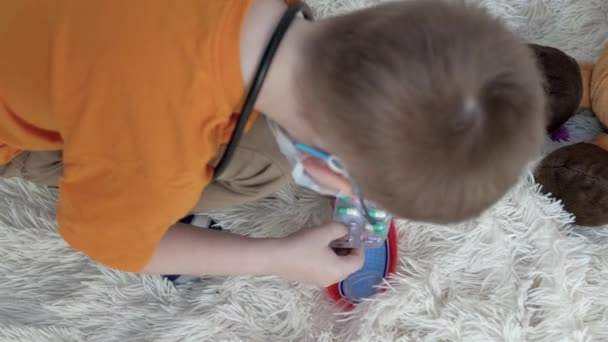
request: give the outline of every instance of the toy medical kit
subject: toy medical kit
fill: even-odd
[[[371,297],[377,293],[381,285],[386,277],[395,272],[397,261],[397,236],[393,222],[390,222],[388,232],[386,237],[378,248],[365,248],[364,251],[365,258],[364,265],[360,270],[350,275],[344,280],[331,286],[326,289],[330,297],[345,309],[349,310],[353,308],[355,304],[359,303],[365,299]]]
[[[373,203],[348,196],[341,195],[336,198],[334,206],[334,221],[345,225],[348,230],[348,234],[343,238],[332,242],[330,246],[336,248],[350,248],[369,247],[373,248],[381,247],[387,236],[391,224],[392,218],[387,212],[376,207]]]

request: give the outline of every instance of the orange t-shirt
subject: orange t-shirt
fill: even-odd
[[[165,232],[193,207],[213,173],[210,163],[215,157],[219,145],[228,141],[236,120],[233,114],[245,96],[240,67],[240,36],[242,23],[253,0],[155,0],[103,1],[57,0],[49,1],[19,0],[0,2],[0,165],[8,162],[22,150],[63,150],[64,173],[60,183],[60,196],[57,218],[61,235],[72,247],[107,265],[128,271],[140,271],[148,262]]]

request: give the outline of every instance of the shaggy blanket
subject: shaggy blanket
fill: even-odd
[[[563,211],[559,203],[541,195],[530,176],[526,176],[500,202],[478,219],[457,226],[442,226],[403,221],[398,226],[400,257],[397,274],[385,285],[386,291],[347,314],[335,307],[322,290],[272,277],[204,277],[199,281],[176,287],[160,277],[132,275],[109,270],[70,250],[57,233],[54,218],[56,194],[30,184],[16,181],[0,181],[0,341],[396,341],[608,341],[608,228],[586,229],[573,226],[571,217]],[[481,0],[482,4],[509,24],[512,29],[528,41],[560,47],[580,60],[594,60],[608,37],[608,1],[602,0]],[[327,204],[308,192],[289,186],[276,195],[243,207],[212,213],[227,229],[252,236],[275,236],[284,235],[312,223]],[[318,16],[334,15],[380,2],[376,0],[309,0]],[[591,113],[582,113],[568,123],[574,141],[588,140],[601,129]],[[555,148],[557,144],[548,142],[547,150]]]

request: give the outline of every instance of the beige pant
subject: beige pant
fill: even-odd
[[[249,132],[244,135],[231,161],[220,177],[203,189],[201,197],[191,212],[198,213],[205,212],[210,210],[233,207],[268,196],[275,192],[290,179],[290,165],[280,152],[273,136],[269,129],[265,117],[259,117]],[[24,152],[8,164],[0,167],[0,176],[5,178],[14,177],[22,178],[35,183],[51,187],[58,187],[60,177],[63,171],[63,165],[60,151],[37,151],[35,152]]]

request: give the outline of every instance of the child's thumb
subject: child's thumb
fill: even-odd
[[[358,271],[362,268],[364,264],[365,258],[364,252],[362,248],[352,249],[348,255],[340,257],[341,259],[347,266],[350,270],[352,272]]]
[[[325,234],[325,237],[331,241],[333,241],[342,238],[348,234],[348,230],[346,226],[342,224],[338,223],[333,223],[326,226],[323,230]]]

